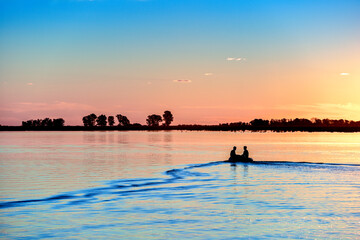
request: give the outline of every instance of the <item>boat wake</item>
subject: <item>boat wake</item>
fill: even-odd
[[[16,207],[21,207],[39,204],[44,202],[49,203],[59,203],[67,205],[74,205],[93,202],[103,196],[107,196],[128,197],[134,194],[145,192],[158,191],[167,191],[171,190],[196,188],[201,185],[194,185],[194,181],[190,180],[195,177],[197,181],[208,182],[212,180],[212,178],[209,174],[192,170],[194,169],[212,167],[223,164],[231,164],[232,166],[241,165],[263,165],[281,167],[294,167],[327,168],[341,167],[341,170],[346,170],[347,168],[360,167],[360,164],[319,163],[303,162],[268,161],[257,161],[249,163],[233,163],[226,161],[219,161],[215,162],[212,162],[200,164],[193,164],[180,168],[176,168],[163,172],[168,177],[160,178],[121,179],[111,181],[107,183],[107,186],[87,189],[61,194],[39,199],[30,199],[14,201],[8,201],[0,202],[0,209]]]

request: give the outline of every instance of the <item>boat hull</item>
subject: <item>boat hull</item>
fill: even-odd
[[[245,162],[243,163],[253,162],[253,159],[251,158],[245,158],[240,156],[235,158],[230,158],[226,161],[229,162],[233,162],[231,163],[240,162]]]

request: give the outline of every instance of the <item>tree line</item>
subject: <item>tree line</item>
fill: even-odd
[[[106,115],[102,114],[98,116],[96,114],[92,113],[88,115],[83,117],[82,119],[84,127],[96,127],[94,126],[104,127],[108,126],[113,127],[115,124],[115,117],[113,116],[109,116],[107,117]],[[174,118],[171,112],[167,110],[163,112],[165,113],[161,116],[156,114],[148,115],[146,122],[149,127],[159,127],[160,123],[163,122],[162,126],[167,127],[171,124]],[[137,123],[131,124],[129,119],[125,116],[117,113],[116,118],[118,122],[117,126],[125,127],[134,126],[141,126],[141,124]]]
[[[65,122],[66,121],[62,118],[53,119],[47,118],[43,118],[45,119],[39,119],[33,120],[33,119],[25,121],[22,121],[22,127],[31,128],[53,128],[59,128],[64,126]]]
[[[342,119],[336,120],[325,118],[327,119],[322,119],[314,118],[310,120],[308,119],[302,118],[288,119],[282,118],[284,119],[270,119],[272,120],[255,119],[250,122],[251,126],[256,127],[263,127],[261,126],[270,127],[360,127],[360,121],[351,121]]]
[[[327,119],[322,119],[314,118],[310,120],[305,118],[285,119],[276,119],[266,120],[259,118],[261,119],[254,119],[248,123],[244,122],[239,122],[231,123],[219,124],[220,129],[221,128],[233,130],[262,130],[285,131],[343,131],[360,130],[360,121],[351,121],[342,119],[336,120],[325,118]]]
[[[221,123],[217,125],[200,125],[194,124],[170,126],[174,118],[170,111],[164,111],[163,116],[156,114],[148,115],[146,121],[146,125],[142,125],[138,123],[131,123],[126,116],[119,114],[115,116],[107,116],[103,114],[98,116],[94,113],[87,115],[82,118],[84,126],[64,126],[65,122],[63,118],[52,119],[48,118],[23,121],[21,127],[3,126],[0,125],[0,130],[6,131],[7,130],[67,130],[71,131],[82,130],[110,130],[114,129],[125,130],[197,130],[222,131],[243,131],[247,130],[254,131],[306,131],[310,132],[315,131],[327,131],[350,132],[360,132],[360,121],[353,121],[342,119],[335,120],[333,119],[322,119],[314,118],[310,120],[305,118],[285,119],[273,119],[269,120],[258,118],[248,122],[243,122]]]

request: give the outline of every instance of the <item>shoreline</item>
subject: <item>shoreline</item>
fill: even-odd
[[[235,131],[239,131],[262,132],[268,131],[275,132],[360,132],[360,127],[318,127],[314,126],[310,127],[272,127],[268,126],[266,127],[262,127],[246,126],[238,127],[215,125],[185,125],[167,126],[151,127],[142,125],[140,126],[110,126],[100,127],[98,126],[94,127],[74,126],[52,127],[34,127],[12,126],[0,126],[0,131]]]

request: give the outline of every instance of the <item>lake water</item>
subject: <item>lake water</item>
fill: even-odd
[[[0,132],[0,239],[227,239],[360,239],[360,133],[340,133],[204,132],[171,131],[147,132]],[[239,163],[234,166],[222,161],[228,158],[233,145],[237,145],[239,154],[243,145],[247,145],[251,156],[257,163]]]

